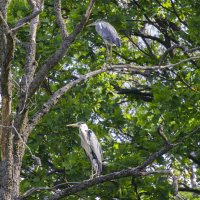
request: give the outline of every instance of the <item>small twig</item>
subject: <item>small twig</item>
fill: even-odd
[[[163,129],[161,125],[159,125],[157,129],[158,131],[158,133],[164,141],[165,144],[170,144],[169,141],[163,131]]]
[[[169,53],[170,52],[174,50],[175,48],[179,48],[183,50],[184,52],[185,50],[181,45],[177,44],[174,45],[167,49],[161,57],[159,63],[159,65],[161,65]]]
[[[30,20],[34,18],[42,12],[43,8],[43,0],[42,0],[40,6],[37,10],[33,12],[28,16],[27,16],[24,18],[19,20],[15,26],[15,27],[10,30],[13,31],[15,33],[23,26],[27,24]]]
[[[177,141],[177,144],[183,143],[185,139],[186,139],[192,136],[197,133],[199,134],[200,130],[200,126],[197,127],[197,128],[190,132],[188,132],[184,133],[184,136],[179,139],[175,140],[174,142],[176,143]]]
[[[68,182],[64,183],[58,184],[52,187],[42,187],[32,188],[26,191],[22,196],[24,198],[18,198],[21,199],[25,199],[29,196],[33,194],[33,193],[37,191],[51,190],[53,190],[51,191],[56,190],[64,186],[66,186],[70,187],[71,185],[75,185],[81,183],[79,182]]]
[[[178,77],[181,82],[185,85],[191,90],[195,92],[199,92],[191,86],[182,78],[181,77],[180,75],[175,72],[171,69],[170,71]]]

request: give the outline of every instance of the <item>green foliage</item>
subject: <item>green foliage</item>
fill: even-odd
[[[198,182],[200,175],[199,165],[195,164],[189,156],[193,151],[198,161],[200,157],[199,144],[200,134],[195,134],[190,137],[185,136],[197,128],[200,123],[200,81],[199,62],[195,61],[182,64],[170,70],[151,72],[146,75],[123,71],[103,73],[78,85],[65,94],[56,106],[47,114],[29,137],[28,144],[34,154],[42,160],[42,166],[38,168],[28,150],[23,160],[21,188],[21,193],[32,187],[52,186],[65,182],[79,182],[89,178],[91,167],[81,147],[77,129],[67,128],[66,124],[79,121],[85,121],[96,134],[102,145],[104,161],[103,174],[138,166],[152,154],[163,146],[163,141],[157,131],[158,125],[162,124],[163,130],[170,142],[176,142],[185,137],[183,142],[166,155],[161,157],[148,167],[148,170],[171,169],[180,177],[180,182],[190,182],[190,170],[194,165]],[[122,43],[122,49],[113,48],[113,63],[131,63],[138,65],[151,67],[159,64],[159,60],[166,49],[175,44],[180,44],[189,49],[194,47],[200,43],[198,25],[200,21],[198,1],[185,1],[181,0],[172,5],[171,1],[158,0],[124,1],[97,1],[89,22],[99,19],[106,19],[118,30]],[[92,27],[85,27],[60,63],[52,70],[31,102],[30,118],[43,105],[54,92],[80,75],[99,69],[105,64],[106,50],[101,39]],[[135,199],[148,200],[173,199],[173,188],[171,179],[165,175],[159,174],[135,179],[131,177],[115,180],[96,186],[64,199],[94,199],[98,197],[103,200],[110,199]],[[56,22],[53,7],[53,0],[45,1],[44,10],[40,16],[40,26],[37,33],[37,52],[36,59],[39,67],[53,53],[58,49],[62,41],[59,28]],[[88,1],[70,1],[62,1],[62,13],[69,33],[71,33],[85,11]],[[17,45],[12,71],[17,82],[21,78],[25,61],[25,45],[29,32],[25,25],[16,36],[22,43]],[[30,9],[26,1],[15,1],[10,3],[8,19],[11,25],[15,24],[17,20],[29,14]],[[117,88],[144,88],[145,92],[148,87],[153,95],[153,101],[149,102],[139,98],[134,94],[118,94]],[[180,48],[175,48],[171,55],[167,55],[162,64],[176,63],[188,57]],[[146,35],[153,34],[166,44],[170,37],[170,46],[165,46],[157,41],[144,37],[143,40],[137,35],[138,31],[144,31]],[[155,26],[160,27],[160,31],[151,30],[152,27],[145,29],[145,21],[149,18]],[[42,199],[49,194],[47,190],[29,198],[30,199]],[[189,193],[182,193],[187,199],[199,199]],[[13,107],[17,106],[15,99]],[[197,56],[196,51],[192,55]],[[17,88],[14,95],[17,96]]]

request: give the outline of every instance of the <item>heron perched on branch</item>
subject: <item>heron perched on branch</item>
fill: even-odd
[[[117,47],[121,47],[121,45],[119,37],[117,32],[115,28],[110,24],[109,23],[99,19],[93,23],[88,25],[89,26],[95,26],[95,28],[98,34],[101,36],[105,43],[107,51],[107,55],[109,52],[109,46],[110,48],[110,58],[112,62],[112,46],[114,43]]]
[[[78,123],[66,125],[69,126],[74,127],[78,127],[81,140],[81,145],[85,151],[85,152],[89,159],[91,163],[92,167],[92,174],[91,176],[92,178],[97,175],[98,176],[101,174],[102,170],[102,150],[100,145],[96,136],[92,130],[88,129],[88,126],[83,122],[78,122]],[[93,169],[95,172],[95,174],[93,174]]]

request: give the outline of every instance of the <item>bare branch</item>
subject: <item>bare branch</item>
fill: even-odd
[[[200,50],[200,47],[195,47],[187,50],[188,53],[192,53],[192,52]]]
[[[52,187],[42,187],[32,188],[26,191],[19,199],[20,200],[26,199],[27,197],[31,196],[34,192],[38,192],[46,190],[55,191],[60,188],[68,186],[66,187],[68,188],[73,186],[71,185],[77,185],[82,183],[79,182],[68,182],[60,184],[59,184]],[[147,176],[157,174],[164,174],[169,175],[173,177],[174,176],[173,173],[169,170],[154,170],[156,171],[145,172],[141,172],[139,176]]]
[[[62,16],[61,11],[61,1],[59,0],[54,0],[54,8],[56,15],[57,22],[61,30],[62,37],[63,41],[68,35],[68,34],[65,23]]]
[[[5,33],[5,34],[9,34],[10,32],[10,28],[7,23],[3,16],[2,12],[0,10],[0,22],[4,25],[2,27]]]

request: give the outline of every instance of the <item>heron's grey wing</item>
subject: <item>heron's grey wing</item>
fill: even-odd
[[[97,138],[93,131],[89,129],[88,130],[88,138],[90,142],[90,147],[93,152],[95,155],[99,163],[101,168],[102,168],[102,151],[100,143],[99,143]]]
[[[92,156],[91,151],[90,142],[87,137],[87,133],[82,133],[84,132],[80,133],[81,142],[81,146],[82,146],[85,152],[85,153],[92,163]]]
[[[114,43],[116,46],[120,47],[121,45],[119,37],[117,32],[113,26],[108,23],[104,22],[104,23],[97,24],[96,26],[96,30],[102,38],[110,43]]]

